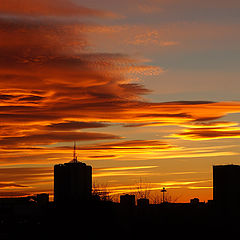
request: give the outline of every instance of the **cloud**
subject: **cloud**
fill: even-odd
[[[69,121],[65,121],[67,122],[57,123],[53,123],[49,125],[48,124],[45,128],[50,130],[53,131],[61,131],[74,130],[88,128],[100,128],[109,126],[110,125],[106,123],[96,122],[87,122]]]
[[[130,141],[125,141],[106,143],[99,144],[92,146],[85,146],[78,148],[81,150],[144,150],[148,149],[162,150],[170,149],[174,146],[172,146],[165,142],[157,140],[128,140]]]
[[[236,130],[218,129],[209,129],[203,128],[205,129],[197,129],[185,130],[185,132],[173,135],[173,136],[188,140],[210,140],[214,139],[233,138],[240,138],[240,130]]]
[[[30,193],[31,195],[31,191],[29,191],[29,190],[25,192],[20,190],[19,192],[19,190],[15,190],[11,189],[11,191],[5,191],[1,190],[0,192],[0,196],[3,198],[14,197],[24,197],[29,196]],[[36,193],[36,191],[33,192]]]
[[[70,0],[54,0],[50,1],[44,0],[1,0],[0,13],[9,14],[18,14],[26,16],[99,16],[109,16],[114,15],[110,13],[81,6]]]
[[[151,14],[158,13],[162,12],[162,8],[159,8],[161,7],[155,5],[155,6],[151,4],[149,4],[149,2],[147,3],[138,3],[137,7],[139,11],[145,14]]]
[[[18,100],[18,101],[22,101],[32,103],[37,103],[44,99],[44,97],[33,95],[31,96],[23,97],[19,99]]]
[[[69,21],[61,18],[42,18],[6,17],[0,16],[0,25],[1,36],[0,45],[1,52],[0,59],[1,64],[0,75],[0,95],[3,103],[0,107],[0,121],[19,124],[38,125],[38,129],[46,127],[50,132],[55,128],[63,128],[75,130],[82,128],[84,122],[96,123],[100,122],[122,122],[132,126],[141,126],[151,124],[159,125],[164,124],[180,124],[192,121],[202,121],[219,118],[230,112],[239,112],[239,107],[235,102],[226,107],[216,106],[222,104],[206,101],[184,101],[161,103],[146,102],[141,96],[151,91],[138,82],[131,82],[128,78],[129,74],[155,74],[158,68],[143,65],[126,55],[117,53],[93,53],[86,50],[89,44],[82,28],[88,28],[83,24],[73,20]],[[14,137],[19,134],[15,132]],[[8,127],[13,129],[12,125]]]
[[[0,177],[1,181],[0,186],[0,196],[3,197],[21,196],[25,196],[38,193],[46,192],[50,193],[52,192],[51,188],[49,184],[53,179],[53,168],[47,167],[14,167],[10,168],[0,168]]]
[[[167,114],[169,113],[164,114],[158,113],[149,113],[151,114],[147,114],[139,115],[139,117],[148,117],[152,118],[150,117],[157,118],[190,118],[191,120],[192,116],[190,114],[184,113],[179,113],[173,114],[171,113]]]
[[[10,189],[9,188],[13,189],[11,188],[24,188],[28,186],[26,186],[14,183],[0,183],[0,189],[6,188]]]
[[[212,101],[173,101],[169,102],[165,102],[164,104],[171,105],[195,105],[210,104],[215,102]]]
[[[9,14],[16,14],[16,16],[0,15],[0,51],[0,97],[2,101],[0,108],[1,132],[1,137],[0,141],[3,147],[21,146],[28,147],[34,145],[58,143],[66,141],[85,140],[117,139],[118,137],[111,134],[97,133],[75,133],[77,129],[106,127],[107,123],[102,123],[101,118],[106,117],[111,121],[121,116],[127,102],[136,101],[143,95],[150,91],[138,83],[131,83],[126,79],[125,74],[131,73],[136,70],[136,74],[141,71],[148,72],[148,66],[138,66],[137,61],[125,55],[116,53],[93,53],[85,51],[88,43],[81,30],[84,25],[73,19],[67,20],[63,18],[30,18],[23,16],[29,14],[20,11],[34,8],[31,4],[26,8],[19,1],[20,7],[17,13],[11,10],[11,6],[16,4],[13,0],[4,3],[0,9]],[[31,12],[34,14],[45,14],[44,9],[46,2],[44,1]],[[57,8],[56,12],[60,14],[60,9]]]
[[[127,44],[143,46],[154,45],[161,46],[159,47],[164,47],[175,46],[181,44],[177,41],[171,40],[164,40],[166,37],[161,34],[160,31],[156,30],[149,30],[145,32],[135,35],[133,39],[127,41]]]
[[[190,127],[185,129],[181,132],[176,134],[170,135],[173,137],[181,138],[185,140],[212,140],[216,139],[233,138],[240,138],[240,128],[237,123],[231,122],[222,121],[224,122],[218,121],[214,122],[212,122],[206,123],[208,122],[203,123],[188,125],[185,126],[188,127],[186,126]]]
[[[10,137],[5,137],[0,139],[0,143],[3,147],[3,145],[8,146],[16,146],[27,145],[25,146],[32,145],[39,145],[52,144],[60,142],[64,142],[83,141],[95,140],[112,139],[118,139],[119,137],[115,135],[111,134],[100,133],[86,132],[76,132],[63,131],[59,132],[45,132],[41,133],[29,134],[24,136]]]
[[[44,176],[49,176],[47,177],[53,176],[53,169],[48,167],[21,167],[15,168],[17,167],[13,167],[11,168],[0,168],[0,173],[1,181],[4,182],[15,181],[13,182],[23,183],[28,180],[32,180],[36,179],[41,178]]]
[[[134,160],[146,159],[152,155],[157,153],[164,152],[175,151],[177,147],[166,142],[158,140],[129,140],[127,141],[111,141],[103,143],[97,143],[89,145],[87,144],[83,145],[79,145],[77,148],[82,158],[88,160],[94,159],[95,160],[104,160],[102,159],[110,160],[114,159],[127,161],[126,159],[130,160]],[[63,148],[65,149],[69,149],[71,148]]]

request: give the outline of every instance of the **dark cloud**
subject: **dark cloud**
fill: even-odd
[[[38,193],[38,191],[41,192],[49,192],[53,191],[50,188],[46,189],[41,189],[39,190],[34,187],[32,187],[32,184],[41,184],[49,182],[53,177],[53,169],[51,168],[0,168],[0,176],[1,180],[0,187],[0,196],[2,197],[25,196]]]
[[[145,122],[139,123],[123,124],[123,127],[138,127],[153,126],[160,126],[169,125],[169,123],[167,122],[162,121],[160,122],[149,122],[143,123]]]
[[[166,102],[163,104],[175,105],[179,105],[177,104],[184,105],[196,105],[207,104],[211,104],[215,102],[212,101],[174,101],[170,102]]]
[[[103,133],[83,132],[78,132],[63,131],[59,132],[49,132],[30,134],[29,135],[13,137],[14,136],[8,137],[4,137],[0,139],[0,145],[14,146],[19,145],[40,145],[51,144],[61,142],[85,141],[95,140],[112,139],[118,139],[119,137],[115,135]]]
[[[13,98],[14,98],[14,96],[5,94],[1,94],[0,96],[0,100],[9,100]]]
[[[79,5],[70,0],[54,0],[50,1],[46,0],[1,0],[0,13],[7,14],[19,15],[30,16],[111,16],[111,14],[103,11],[92,9],[85,7]]]
[[[150,113],[152,114],[147,114],[139,115],[139,117],[151,117],[156,118],[154,117],[165,118],[190,118],[193,117],[189,114],[185,113],[178,113],[174,114],[173,112],[173,114],[169,113],[170,114],[166,114]]]
[[[216,120],[224,116],[215,116],[213,117],[203,117],[195,119],[194,122],[203,122],[207,121]]]
[[[147,94],[151,92],[150,90],[146,88],[142,85],[134,83],[130,83],[126,84],[120,84],[119,86],[125,90],[125,91],[130,93],[132,94],[133,92],[138,95],[138,94],[142,95],[140,94]]]
[[[21,188],[28,187],[23,185],[12,183],[0,183],[0,189],[3,188],[7,188],[12,187],[17,188]]]
[[[19,168],[15,167],[16,168],[12,167],[14,168],[0,168],[0,173],[1,177],[9,175],[9,174],[20,175],[30,174],[31,172],[31,176],[33,174],[37,174],[41,173],[42,174],[49,173],[51,170],[51,168],[47,167],[17,167]]]
[[[61,131],[74,130],[88,128],[100,128],[109,126],[109,124],[100,122],[85,122],[69,121],[65,121],[67,122],[57,123],[53,123],[49,125],[48,124],[45,128],[50,130],[57,131]]]
[[[42,167],[28,168],[24,167],[20,168],[16,168],[12,167],[14,168],[0,168],[0,178],[2,183],[7,182],[25,183],[25,181],[32,180],[38,180],[44,176],[45,177],[53,177],[53,169],[48,167]]]
[[[155,125],[159,123],[134,123],[132,124],[125,124],[122,126],[127,127],[142,127],[151,125]]]
[[[111,143],[97,144],[93,146],[83,146],[78,148],[81,150],[116,150],[125,149],[129,150],[134,149],[169,149],[173,147],[173,146],[165,142],[156,140],[130,140],[128,141],[115,142]]]
[[[18,167],[19,168],[14,167],[12,168],[0,168],[0,177],[1,181],[0,186],[0,196],[2,197],[25,196],[38,193],[39,192],[48,192],[48,193],[52,191],[52,190],[49,186],[47,190],[42,188],[40,190],[35,188],[36,187],[32,187],[32,184],[41,184],[46,183],[53,180],[53,168],[49,167],[22,167],[24,168]]]
[[[13,77],[15,73],[19,77],[24,76],[24,82],[26,77],[24,75],[29,76],[32,72],[34,77],[38,77],[42,71],[44,73],[43,63],[49,64],[54,61],[60,65],[61,65],[63,54],[67,52],[73,52],[73,49],[83,49],[86,45],[86,41],[81,33],[81,24],[68,23],[61,21],[57,21],[53,19],[32,19],[4,17],[0,15],[0,32],[1,36],[0,43],[0,48],[1,52],[0,57],[1,68],[5,67],[5,76]],[[79,29],[78,33],[75,32],[75,27]]]
[[[186,125],[186,127],[190,127],[185,129],[181,132],[177,134],[173,134],[173,136],[189,140],[209,140],[213,139],[230,138],[240,138],[240,135],[239,124],[235,122],[223,121],[202,122],[200,122],[194,121],[196,122],[192,122],[188,125]]]
[[[35,102],[38,102],[44,99],[44,97],[38,96],[26,96],[28,97],[23,97],[18,99],[18,101]]]
[[[24,197],[29,196],[30,193],[31,195],[31,191],[27,190],[26,192],[20,191],[18,191],[11,189],[11,191],[7,191],[1,190],[0,192],[0,196],[3,197],[7,198],[10,197]],[[36,191],[33,192],[36,193]]]
[[[240,130],[231,130],[215,128],[202,128],[204,129],[199,128],[197,129],[191,129],[186,131],[188,132],[179,133],[178,136],[181,137],[187,137],[187,139],[192,140],[199,140],[212,139],[231,138],[240,138]]]
[[[32,111],[27,112],[21,111],[15,113],[1,113],[0,116],[1,122],[2,120],[5,124],[8,123],[16,123],[23,122],[21,123],[33,122],[38,121],[36,122],[47,121],[56,120],[62,118],[62,117],[49,113],[47,113],[36,107],[37,108],[31,108]],[[7,112],[7,110],[5,111]]]
[[[62,161],[69,161],[71,160],[72,152],[72,147],[71,150],[71,155],[67,152],[62,152],[60,153],[56,151],[59,149],[50,148],[50,146],[37,149],[26,149],[17,148],[18,144],[14,146],[6,146],[3,148],[1,148],[0,163],[2,165],[26,164],[45,164],[58,163]],[[52,152],[48,152],[49,148],[53,151]],[[56,161],[52,161],[52,159],[59,159]],[[69,149],[65,149],[65,150],[69,150],[70,148]]]

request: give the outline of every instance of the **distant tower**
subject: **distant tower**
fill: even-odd
[[[163,198],[162,202],[165,203],[165,192],[167,192],[167,191],[164,186],[163,189],[161,191],[163,195]]]
[[[92,167],[88,166],[84,163],[78,161],[76,154],[76,143],[74,141],[73,159],[68,163],[54,165],[54,202],[57,204],[65,204],[76,203],[89,200],[91,198],[92,186]]]

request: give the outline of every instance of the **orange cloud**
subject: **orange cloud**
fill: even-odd
[[[15,167],[11,168],[0,168],[0,176],[1,180],[0,187],[0,193],[1,197],[24,196],[28,195],[32,193],[42,192],[42,190],[47,190],[47,192],[51,192],[51,190],[49,186],[47,188],[43,189],[34,186],[38,186],[44,183],[48,185],[53,179],[53,173],[52,168],[42,167],[34,167],[36,168],[31,167],[25,168],[27,167],[17,168],[13,168]]]
[[[76,140],[83,141],[91,140],[110,139],[116,139],[120,137],[110,134],[101,133],[83,132],[75,132],[63,131],[61,132],[42,132],[30,134],[27,134],[23,136],[9,137],[5,137],[0,140],[0,143],[3,147],[3,145],[8,146],[22,146],[31,144],[32,145],[40,145],[51,144],[61,142],[72,142]]]
[[[142,100],[141,95],[149,93],[148,89],[138,83],[129,82],[125,75],[134,73],[153,74],[158,71],[155,67],[138,65],[137,61],[121,54],[86,53],[84,49],[88,44],[78,23],[66,23],[61,20],[25,19],[2,18],[0,20],[1,41],[0,45],[1,53],[0,60],[1,64],[0,75],[0,98],[2,102],[0,106],[0,118],[3,122],[29,124],[27,125],[51,126],[63,122],[97,122],[102,121],[126,123],[130,126],[157,125],[179,125],[194,121],[204,121],[212,119],[217,119],[229,113],[240,111],[239,103],[218,103],[193,101],[188,102],[153,103]],[[76,48],[76,38],[78,43]]]
[[[186,129],[185,129],[181,132],[170,136],[175,137],[181,138],[187,140],[209,140],[213,139],[234,138],[240,138],[240,128],[237,123],[229,122],[212,122],[210,123],[204,123],[198,124],[186,125],[190,127]]]
[[[152,150],[164,150],[173,148],[174,147],[165,142],[157,140],[130,140],[128,141],[113,142],[109,143],[97,144],[90,146],[83,146],[78,149],[83,150],[145,150],[149,149],[148,150],[154,149]]]
[[[71,121],[67,121],[65,122],[55,123],[51,123],[51,124],[44,127],[46,129],[57,131],[75,130],[87,128],[100,128],[109,126],[109,124],[100,122],[83,122]]]
[[[173,135],[173,136],[188,140],[209,140],[213,139],[232,138],[240,138],[240,130],[219,129],[209,129],[203,128],[205,129],[188,129],[181,133]]]
[[[132,167],[130,166],[128,167],[120,167],[108,168],[104,168],[94,169],[94,172],[93,177],[96,178],[103,177],[107,177],[112,176],[110,177],[121,176],[145,176],[150,175],[152,174],[148,171],[146,170],[150,169],[159,167],[157,166],[136,166]]]
[[[169,40],[165,40],[166,37],[161,33],[157,30],[148,30],[143,33],[138,34],[134,36],[134,38],[126,42],[129,44],[136,45],[144,45],[142,46],[151,45],[156,45],[161,47],[165,47],[179,45],[179,42],[177,41]]]
[[[68,0],[54,0],[50,1],[44,0],[2,0],[1,3],[0,9],[0,13],[11,14],[18,14],[30,16],[83,16],[87,15],[87,16],[91,15],[96,16],[107,16],[112,14],[106,12],[92,9],[81,6],[80,6],[72,1]]]

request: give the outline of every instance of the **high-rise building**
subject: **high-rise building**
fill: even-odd
[[[54,166],[54,201],[56,204],[75,203],[82,201],[86,201],[91,198],[92,188],[92,167],[88,166],[84,163],[78,161],[76,156],[75,149],[75,144],[74,146],[74,156],[72,162],[62,164],[58,164]]]
[[[224,209],[235,209],[239,208],[240,204],[240,166],[238,165],[215,165],[217,166],[213,166],[213,200],[217,207]]]

